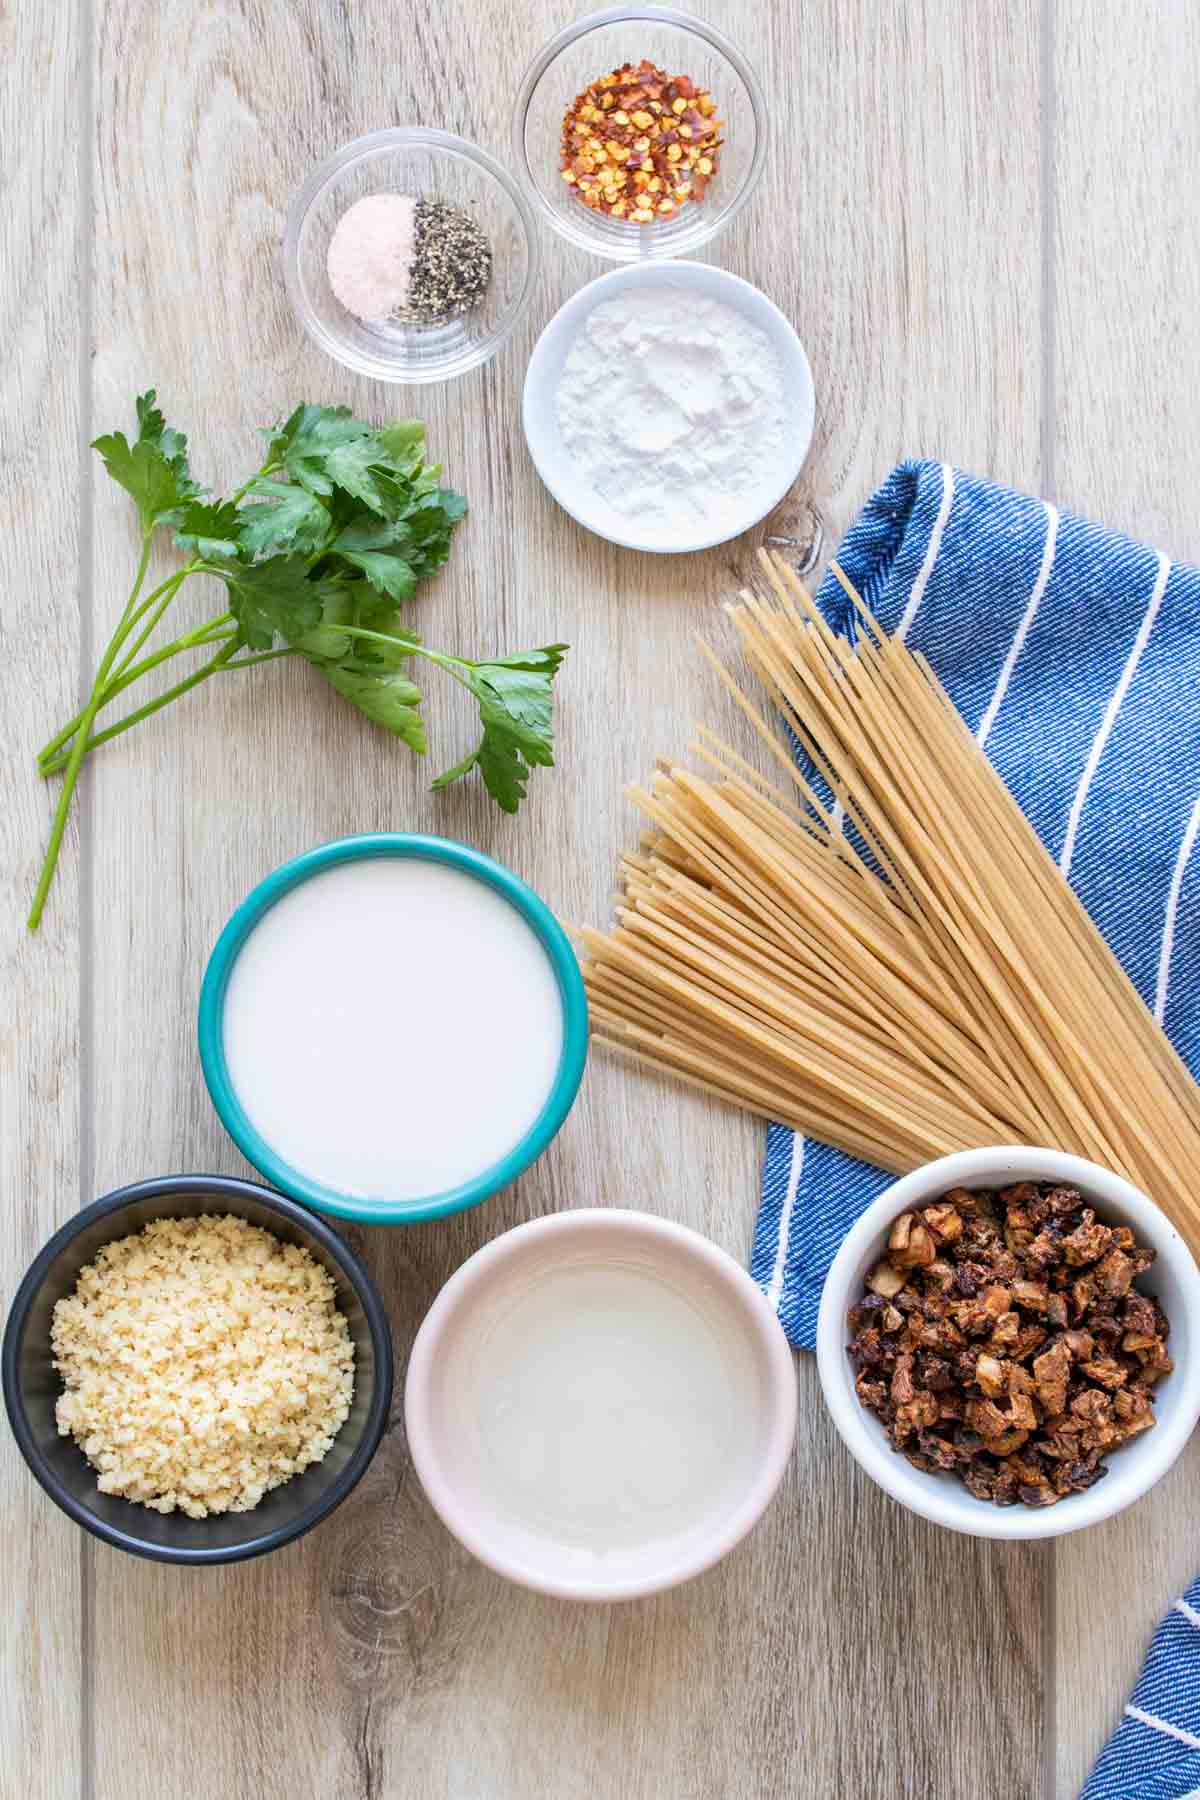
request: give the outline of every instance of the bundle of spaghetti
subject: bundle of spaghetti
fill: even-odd
[[[706,773],[662,760],[649,786],[629,791],[653,827],[622,864],[615,926],[582,932],[594,1038],[618,1052],[899,1174],[950,1150],[1016,1141],[1075,1151],[1122,1173],[1152,1194],[1200,1250],[1200,1091],[924,660],[882,630],[844,580],[858,617],[853,641],[835,633],[784,562],[763,554],[769,594],[744,593],[730,610],[744,656],[820,780],[802,774],[789,743],[707,648],[708,660],[777,763],[785,781],[767,780],[729,744],[703,727],[690,747]]]

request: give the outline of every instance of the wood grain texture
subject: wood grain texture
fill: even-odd
[[[0,165],[4,173],[0,212],[0,583],[0,646],[5,688],[0,710],[0,758],[7,784],[0,816],[0,1194],[0,1290],[6,1307],[31,1258],[79,1200],[80,859],[78,830],[73,826],[64,849],[54,906],[36,940],[24,925],[44,849],[56,795],[36,778],[34,757],[60,715],[74,710],[80,659],[80,511],[81,367],[79,109],[80,32],[75,8],[0,8]],[[49,1800],[77,1791],[81,1776],[82,1540],[34,1483],[5,1430],[0,1477],[0,1729],[4,1745],[0,1785],[5,1792]]]
[[[1055,485],[1061,502],[1111,523],[1177,557],[1200,562],[1200,440],[1195,429],[1193,397],[1200,386],[1200,244],[1194,222],[1200,188],[1200,116],[1196,107],[1200,25],[1195,8],[1164,0],[1131,14],[1113,0],[1096,5],[1060,1],[1056,34],[1056,360]],[[1115,1521],[1058,1544],[1056,1594],[1057,1792],[1074,1796],[1098,1748],[1117,1723],[1155,1625],[1200,1568],[1195,1496],[1200,1474],[1200,1438],[1194,1437],[1173,1471],[1145,1500]]]
[[[1034,1551],[959,1544],[897,1514],[851,1466],[832,1436],[806,1361],[801,1443],[771,1521],[729,1563],[679,1594],[592,1614],[514,1592],[460,1552],[430,1514],[407,1463],[399,1417],[362,1488],[327,1528],[263,1565],[192,1579],[184,1613],[176,1573],[96,1557],[96,1793],[101,1796],[253,1792],[519,1800],[535,1794],[710,1800],[772,1791],[871,1795],[981,1793],[998,1765],[1032,1795],[1039,1763],[1040,1562]],[[238,1167],[197,1082],[190,1020],[203,959],[228,909],[268,867],[306,845],[348,830],[406,826],[457,834],[510,862],[568,919],[604,917],[618,851],[637,826],[619,791],[714,702],[686,634],[711,622],[741,563],[736,549],[685,562],[626,556],[577,531],[541,490],[518,437],[518,383],[537,329],[591,268],[549,243],[536,303],[515,344],[489,370],[418,398],[434,444],[476,507],[449,572],[420,606],[431,642],[517,646],[565,636],[575,645],[562,688],[561,762],[514,824],[489,811],[477,789],[430,798],[424,773],[295,671],[239,678],[113,752],[97,785],[97,1015],[158,1070],[148,1085],[115,1060],[96,1072],[98,1184],[166,1166]],[[803,117],[782,109],[771,180],[785,207],[764,197],[720,255],[784,301],[810,345],[822,398],[812,489],[839,524],[898,455],[921,444],[1016,476],[1038,446],[1036,367],[1012,383],[1036,309],[1037,177],[1031,17],[990,32],[948,17],[899,23],[891,42],[847,30],[832,3],[797,22],[767,6],[724,9],[724,24],[759,47],[770,91],[785,97],[804,68]],[[354,131],[396,116],[451,124],[505,153],[514,42],[530,49],[558,23],[553,7],[447,11],[437,35],[418,32],[384,82],[360,46],[383,8],[210,6],[184,65],[158,41],[150,6],[109,0],[98,39],[96,418],[117,418],[137,380],[154,378],[221,477],[235,471],[254,427],[309,394],[379,411],[389,396],[348,379],[302,344],[272,261],[285,202],[306,167]],[[755,1126],[596,1060],[569,1126],[543,1162],[499,1201],[448,1225],[359,1234],[394,1319],[400,1368],[425,1306],[461,1258],[508,1223],[563,1205],[626,1201],[690,1221],[744,1257],[752,1227],[761,1139]],[[971,1664],[944,1628],[947,1593],[972,1596]],[[431,735],[457,749],[466,725],[451,700],[432,694]],[[97,612],[117,608],[115,559],[97,551]],[[982,146],[962,92],[985,96],[1001,126]],[[999,180],[1000,139],[1011,178],[985,219],[976,184]],[[169,207],[145,167],[180,170]],[[129,529],[114,506],[98,541],[127,543]],[[222,352],[255,325],[233,374]],[[164,270],[187,306],[162,305]],[[216,240],[229,281],[210,279]]]
[[[4,1451],[4,1580],[23,1599],[3,1638],[9,1727],[30,1791],[118,1800],[328,1797],[332,1800],[758,1800],[762,1795],[1069,1800],[1135,1672],[1143,1635],[1195,1560],[1184,1511],[1186,1468],[1111,1531],[1053,1550],[961,1541],[900,1513],[849,1462],[824,1415],[811,1358],[800,1358],[801,1430],[783,1491],[761,1529],[717,1571],[661,1599],[603,1610],[576,1609],[513,1590],[462,1553],[431,1514],[406,1460],[400,1404],[365,1482],[325,1526],[275,1557],[227,1571],[175,1572],[89,1548],[87,1693],[81,1696],[78,1540]],[[1190,392],[1200,275],[1186,215],[1200,169],[1185,87],[1196,27],[1161,3],[1144,29],[1117,9],[1030,0],[999,7],[731,0],[703,9],[752,52],[776,109],[765,187],[712,257],[765,287],[797,323],[817,376],[817,436],[795,499],[820,511],[833,538],[899,456],[938,454],[1157,536],[1179,553],[1197,470],[1186,424],[1141,405],[1142,394]],[[575,528],[540,487],[519,437],[519,381],[538,329],[597,265],[543,233],[544,264],[528,319],[496,363],[448,387],[405,395],[474,510],[446,573],[419,601],[425,635],[455,650],[571,639],[561,690],[559,769],[535,775],[521,819],[504,820],[473,787],[431,797],[426,770],[289,664],[217,681],[97,757],[87,816],[95,905],[81,914],[72,840],[43,940],[6,961],[4,1183],[21,1226],[4,1252],[15,1275],[79,1187],[76,1115],[95,1122],[84,1180],[96,1190],[177,1168],[248,1172],[217,1124],[199,1079],[192,1024],[203,962],[229,910],[271,866],[316,842],[354,830],[425,829],[463,838],[511,864],[568,920],[604,919],[618,853],[638,827],[619,790],[719,707],[687,636],[721,631],[720,600],[744,575],[748,543],[677,561],[619,553]],[[76,484],[81,420],[125,425],[133,392],[153,382],[214,486],[245,473],[257,428],[308,396],[383,414],[397,398],[325,362],[294,325],[277,273],[277,248],[289,195],[313,164],[356,131],[399,120],[456,128],[507,159],[510,99],[523,62],[563,18],[551,0],[397,11],[387,0],[209,0],[170,26],[154,0],[97,0],[90,22],[94,358],[81,392],[70,148],[78,91],[74,10],[29,0],[0,22],[3,166],[29,135],[21,69],[40,71],[45,137],[22,159],[1,226],[3,316],[25,352],[0,371],[0,503],[35,526],[39,568],[82,570],[92,598],[89,635],[103,643],[122,604],[135,546],[124,498],[98,482],[94,542],[69,538],[42,491]],[[507,1225],[562,1206],[625,1202],[688,1221],[743,1258],[750,1246],[761,1145],[757,1126],[596,1058],[569,1123],[543,1160],[506,1194],[459,1220],[393,1232],[353,1230],[392,1315],[400,1375],[423,1311],[460,1260]],[[29,584],[20,699],[0,719],[18,769],[48,706],[68,709],[75,675]],[[46,795],[14,782],[3,875],[26,885],[42,840]],[[429,682],[430,737],[449,763],[471,731],[466,707]],[[45,297],[25,280],[27,226],[54,193]],[[75,1060],[80,965],[89,992],[82,1071]],[[40,409],[47,422],[33,454],[19,419]],[[1058,220],[1054,282],[1044,282],[1043,241]],[[1046,49],[1059,99],[1044,116]]]

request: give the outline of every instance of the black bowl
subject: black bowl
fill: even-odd
[[[235,1561],[257,1556],[296,1539],[326,1517],[353,1490],[377,1448],[388,1419],[393,1377],[391,1338],[383,1307],[362,1264],[331,1228],[300,1205],[258,1185],[232,1178],[199,1175],[171,1177],[137,1183],[94,1202],[58,1231],[39,1254],[20,1285],[8,1317],[1,1354],[4,1401],[17,1442],[35,1477],[61,1509],[93,1534],[120,1549],[156,1560],[200,1565]],[[54,1304],[73,1290],[80,1270],[108,1242],[139,1230],[154,1218],[231,1213],[309,1250],[330,1274],[355,1347],[355,1384],[350,1414],[324,1460],[268,1493],[252,1511],[194,1519],[179,1511],[166,1515],[98,1490],[95,1474],[72,1438],[58,1435],[54,1409],[63,1386],[53,1366],[50,1333]]]

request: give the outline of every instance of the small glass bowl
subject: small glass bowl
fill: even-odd
[[[769,128],[766,101],[757,77],[735,46],[707,22],[670,8],[637,5],[594,13],[563,29],[548,43],[525,74],[513,120],[516,160],[528,181],[538,209],[565,239],[603,258],[622,262],[692,255],[725,228],[744,207],[763,173]],[[574,98],[601,76],[628,62],[635,64],[646,57],[672,75],[683,74],[711,93],[724,128],[719,164],[702,201],[685,203],[674,217],[643,226],[616,219],[586,207],[560,173],[560,146],[563,117]]]
[[[360,136],[315,169],[291,203],[282,246],[284,279],[294,310],[309,336],[332,358],[368,377],[390,383],[432,383],[456,377],[489,361],[513,333],[528,305],[537,269],[537,245],[531,209],[516,183],[491,156],[462,138],[434,128],[386,128]],[[438,326],[405,322],[365,323],[346,310],[331,290],[326,265],[330,239],[341,216],[358,199],[377,192],[422,195],[447,201],[471,216],[490,240],[493,262],[489,287],[475,308]]]

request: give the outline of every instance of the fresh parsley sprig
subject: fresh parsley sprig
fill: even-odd
[[[132,443],[117,431],[94,442],[110,476],[130,494],[139,511],[141,551],[134,582],[84,708],[45,744],[37,759],[40,774],[64,777],[28,924],[38,927],[54,873],[80,767],[87,755],[212,677],[287,657],[304,658],[349,702],[420,755],[428,750],[419,689],[410,676],[414,659],[434,663],[473,693],[483,732],[476,749],[432,783],[439,790],[477,768],[490,795],[505,812],[517,812],[532,768],[553,766],[553,680],[568,646],[558,644],[511,656],[474,661],[432,649],[399,623],[401,607],[447,559],[454,531],[468,510],[464,497],[441,484],[441,466],[426,462],[424,428],[418,420],[373,427],[340,407],[301,404],[285,422],[264,432],[267,453],[257,471],[228,499],[214,499],[191,476],[186,437],[166,425],[152,389],[136,400],[137,433]],[[202,625],[163,642],[153,641],[183,582],[198,574],[214,578],[226,587],[227,608]],[[183,678],[106,726],[99,716],[137,683],[181,655],[193,663]],[[153,542],[166,530],[187,560],[149,593],[144,592]]]

